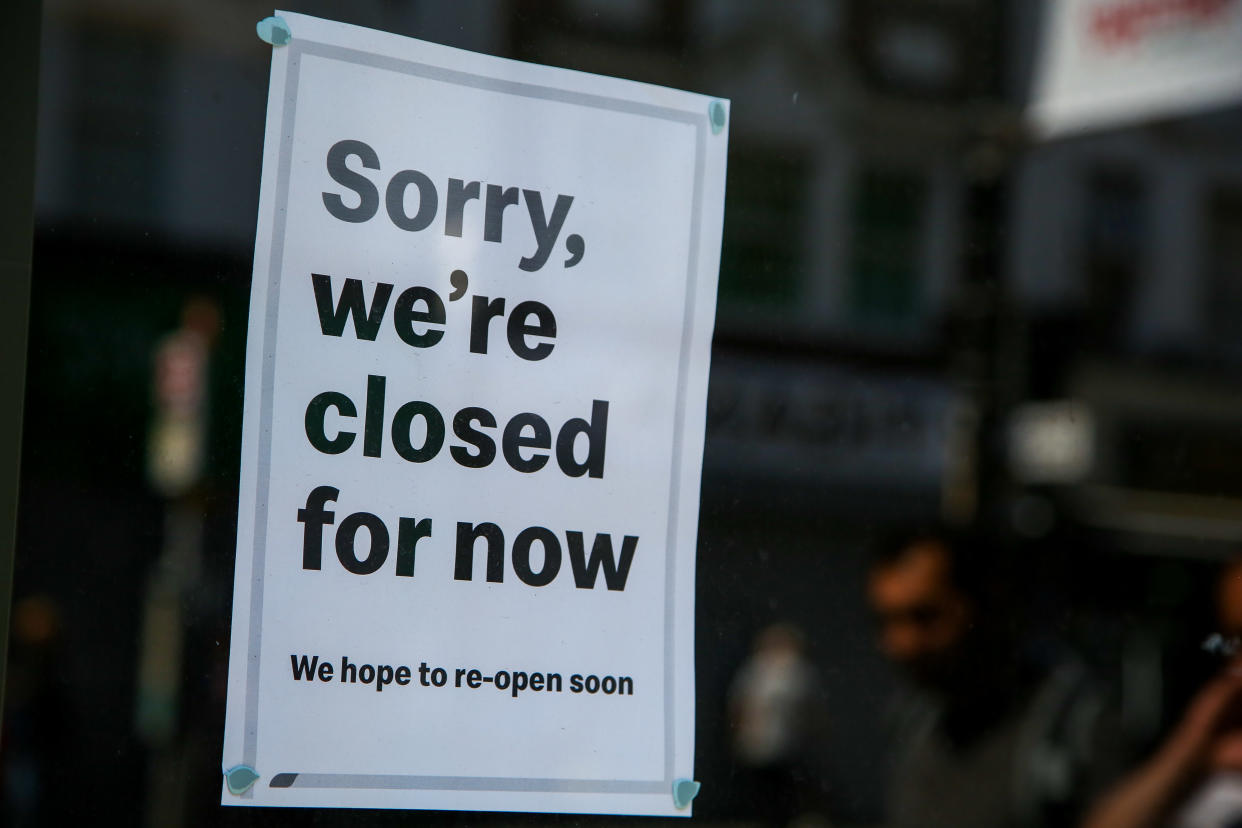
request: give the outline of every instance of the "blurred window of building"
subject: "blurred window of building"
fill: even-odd
[[[689,0],[516,0],[513,31],[519,51],[548,52],[547,59],[572,55],[576,62],[589,45],[648,49],[682,50],[688,43]],[[621,58],[613,53],[595,56],[606,61]]]
[[[1206,312],[1208,335],[1215,345],[1234,357],[1242,356],[1242,328],[1238,325],[1242,318],[1242,183],[1214,188],[1207,200],[1204,261],[1207,305]]]
[[[1107,348],[1116,345],[1128,322],[1133,300],[1142,278],[1142,270],[1150,252],[1148,242],[1151,230],[1147,207],[1148,189],[1138,170],[1117,166],[1097,169],[1088,176],[1083,251],[1084,297],[1090,330],[1096,338],[1095,345]]]
[[[723,324],[732,316],[744,317],[749,310],[794,310],[801,298],[804,273],[803,246],[803,227],[808,204],[812,165],[805,155],[791,151],[753,148],[738,149],[730,153],[727,186],[729,202],[726,212],[719,289],[719,307]]]
[[[592,21],[593,26],[597,25],[600,29],[644,35],[658,30],[663,20],[662,4],[656,0],[562,0],[562,4],[572,17]]]
[[[159,40],[140,29],[91,22],[77,28],[73,87],[76,96],[72,134],[74,174],[71,178],[76,213],[86,216],[103,215],[120,224],[147,222],[159,216],[165,208],[162,198],[168,194],[151,170],[158,167],[166,145],[161,134],[162,87],[166,77],[167,55]]]
[[[851,203],[852,232],[849,257],[849,303],[852,319],[861,326],[900,333],[913,327],[920,317],[924,299],[921,287],[921,256],[928,204],[928,184],[924,175],[914,170],[871,168],[861,172],[856,180]]]
[[[996,4],[970,0],[854,0],[850,9],[855,57],[869,86],[886,95],[931,100],[956,101],[985,94],[997,76],[994,32],[997,18]]]

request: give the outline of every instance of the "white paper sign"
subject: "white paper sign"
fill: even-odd
[[[1048,0],[1045,9],[1046,19],[1041,64],[1030,116],[1034,127],[1045,136],[1105,127],[1180,114],[1242,99],[1242,0]]]
[[[234,805],[407,808],[689,815],[672,797],[676,780],[694,778],[694,568],[707,379],[723,213],[727,103],[689,93],[474,54],[296,14],[280,13],[293,33],[289,45],[274,48],[249,330],[240,502],[222,801]]]

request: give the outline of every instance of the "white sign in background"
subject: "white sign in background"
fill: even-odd
[[[1039,70],[1029,117],[1041,135],[1047,137],[1178,115],[1242,100],[1242,0],[1050,0],[1044,6],[1045,23]]]
[[[294,34],[289,45],[274,49],[249,331],[239,520],[224,767],[252,767],[260,778],[241,795],[222,790],[224,804],[675,814],[672,783],[693,776],[693,589],[705,399],[719,257],[727,134],[724,101],[658,87],[494,58],[296,14],[280,13]],[[489,539],[459,540],[485,523],[503,533],[503,560],[489,558]],[[360,287],[358,314],[346,305]]]

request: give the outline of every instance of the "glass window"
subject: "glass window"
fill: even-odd
[[[716,95],[731,100],[723,239],[707,401],[695,592],[695,820],[713,825],[1126,827],[1232,825],[1242,819],[1242,566],[1242,89],[1188,75],[1167,95],[1186,53],[1235,70],[1242,4],[1234,2],[902,0],[577,0],[359,1],[348,5],[306,0],[297,11],[482,53]],[[0,761],[0,821],[17,826],[95,821],[166,826],[281,824],[608,825],[640,819],[615,816],[221,808],[219,800],[240,478],[248,319],[271,51],[253,32],[272,9],[252,2],[156,3],[149,0],[18,0],[42,25],[10,35],[39,59],[11,73],[38,90],[28,129],[12,104],[15,168],[34,177],[32,233],[16,217],[13,262],[30,258],[30,293],[0,294],[30,324],[25,355],[10,350],[0,394],[23,400],[20,465],[0,454],[0,472],[19,485],[16,519]],[[1041,122],[1045,96],[1067,90],[1038,67],[1077,43],[1093,61],[1130,60],[1124,73],[1070,62],[1067,101]],[[1067,47],[1056,10],[1091,7],[1097,25]],[[1164,88],[1165,103],[1121,108],[1090,91],[1111,82],[1132,102]],[[1056,132],[1066,112],[1083,120],[1079,130]],[[623,370],[624,352],[598,370]]]

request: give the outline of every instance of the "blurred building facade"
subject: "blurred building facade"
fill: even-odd
[[[1233,461],[1242,406],[1242,152],[1242,108],[1037,145],[1022,133],[1020,114],[1040,44],[1039,4],[982,0],[799,0],[778,6],[740,0],[515,0],[444,3],[367,0],[342,7],[315,0],[297,10],[483,52],[722,95],[733,100],[723,259],[710,391],[699,558],[699,773],[708,783],[698,804],[708,817],[729,815],[726,689],[755,631],[777,620],[803,628],[830,707],[820,765],[831,816],[849,825],[879,818],[885,761],[881,699],[893,684],[874,649],[862,594],[868,549],[891,524],[996,516],[1031,570],[1055,577],[1072,560],[1078,584],[1048,599],[1073,611],[1058,631],[1092,654],[1120,688],[1136,740],[1149,739],[1167,715],[1169,652],[1194,636],[1196,619],[1187,613],[1213,562],[1242,540],[1242,472]],[[270,56],[252,28],[271,8],[244,0],[205,5],[184,0],[46,0],[43,38],[31,366],[16,591],[49,594],[63,606],[68,702],[84,737],[71,763],[76,774],[105,754],[114,761],[89,777],[89,796],[112,814],[215,825],[190,805],[215,799],[232,560],[244,334]],[[151,353],[189,295],[208,295],[221,307],[223,331],[212,362],[210,432],[204,480],[192,496],[203,512],[201,580],[184,597],[185,660],[176,735],[202,756],[182,760],[204,777],[159,806],[129,794],[119,780],[145,776],[156,750],[134,729],[144,589],[166,540],[162,501],[143,477],[142,456],[151,414]],[[51,412],[78,412],[67,433]],[[1035,469],[1022,457],[1062,458]]]

